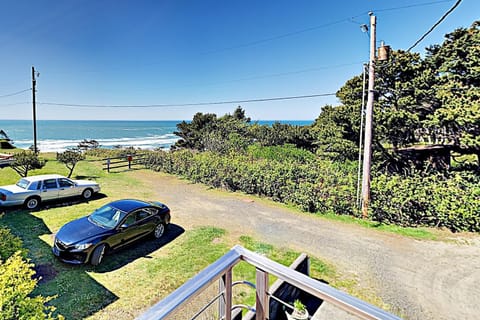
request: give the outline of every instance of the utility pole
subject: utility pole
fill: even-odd
[[[34,150],[33,150],[36,155],[38,152],[37,143],[37,139],[36,120],[36,95],[35,97],[36,91],[36,85],[35,70],[33,66],[32,67],[32,97],[33,117],[33,130]]]
[[[374,91],[375,69],[376,47],[376,18],[371,11],[370,14],[370,53],[369,66],[368,89],[368,95],[366,108],[365,121],[364,155],[363,160],[362,194],[362,217],[365,218],[368,216],[368,209],[370,197],[370,174],[371,168],[372,146],[373,118]]]

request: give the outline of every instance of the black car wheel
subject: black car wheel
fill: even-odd
[[[40,198],[36,197],[31,197],[25,200],[24,204],[27,209],[33,210],[37,208],[39,206],[40,202]]]
[[[93,193],[91,189],[87,188],[89,189],[85,189],[82,194],[82,197],[86,200],[90,199],[91,198]]]
[[[153,233],[154,237],[158,239],[162,237],[164,235],[166,227],[163,223],[159,223],[155,228]]]
[[[92,254],[91,260],[91,264],[95,266],[100,264],[105,254],[106,246],[105,244],[99,244],[94,250]]]

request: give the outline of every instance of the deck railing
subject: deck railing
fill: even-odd
[[[218,319],[232,320],[232,310],[241,307],[240,305],[234,306],[232,302],[232,268],[242,260],[256,267],[256,285],[250,284],[256,288],[256,297],[255,314],[257,320],[264,320],[269,319],[269,295],[268,276],[272,275],[336,307],[362,319],[401,319],[396,316],[312,278],[237,245],[223,256],[180,287],[167,297],[156,304],[138,318],[140,320],[156,320],[163,319],[171,315],[185,304],[195,298],[205,289],[219,280],[219,294],[210,301],[218,300]],[[198,317],[210,304],[199,310],[191,319]]]

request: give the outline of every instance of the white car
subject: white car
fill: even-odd
[[[57,174],[49,174],[47,175],[41,175],[26,177],[21,179],[14,185],[0,186],[0,207],[23,205],[28,209],[32,210],[37,208],[41,202],[54,200],[71,197],[80,196],[86,199],[91,198],[93,194],[100,191],[100,187],[98,183],[92,181],[82,180],[73,180]]]

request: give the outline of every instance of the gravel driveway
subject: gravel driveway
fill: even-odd
[[[317,218],[311,215],[296,213],[285,208],[238,194],[211,190],[202,185],[193,184],[173,177],[147,171],[136,171],[134,176],[152,187],[158,198],[168,204],[172,211],[172,222],[180,225],[187,230],[197,226],[210,225],[226,229],[233,234],[247,234],[277,246],[288,246],[299,251],[306,252],[330,262],[344,275],[355,277],[363,288],[373,291],[398,314],[407,319],[480,319],[480,236],[453,236],[451,241],[422,241],[352,225]]]

